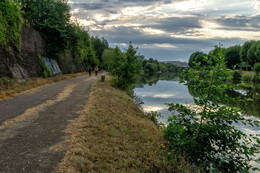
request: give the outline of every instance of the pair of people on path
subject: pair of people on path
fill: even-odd
[[[92,68],[90,65],[88,68],[89,76],[91,76]],[[95,70],[95,74],[97,77],[99,69],[96,65]]]

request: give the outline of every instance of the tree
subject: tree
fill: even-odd
[[[235,98],[230,98],[225,92],[232,90],[234,86],[226,82],[232,78],[230,69],[226,69],[224,56],[221,49],[216,45],[217,55],[210,54],[215,63],[215,66],[197,66],[195,70],[189,69],[187,72],[187,76],[186,85],[191,88],[199,92],[195,94],[199,97],[194,98],[194,102],[197,106],[188,107],[183,105],[170,103],[168,106],[173,115],[168,121],[167,126],[163,131],[168,139],[171,146],[172,152],[187,156],[193,163],[204,167],[206,172],[248,172],[252,167],[249,162],[253,160],[259,163],[258,158],[253,157],[255,153],[259,153],[260,145],[259,135],[247,135],[234,127],[236,123],[242,124],[246,124],[259,127],[259,122],[247,119],[241,114],[239,108],[223,106],[221,103],[230,102],[236,102],[236,103],[248,101],[247,99]],[[205,61],[208,61],[209,57],[205,57]]]
[[[16,2],[8,0],[2,0],[0,3],[0,48],[2,48],[7,51],[9,51],[9,46],[13,47],[13,46],[19,51],[20,51],[21,43],[21,38],[20,34],[22,23],[22,17],[20,7],[20,5]]]
[[[244,62],[248,64],[253,65],[249,62],[251,61],[249,60],[247,55],[248,53],[248,51],[252,45],[253,44],[257,41],[253,40],[250,40],[252,41],[246,41],[242,46],[240,52],[240,56],[241,62]]]
[[[23,11],[24,17],[29,24],[38,31],[42,32],[45,39],[47,43],[47,52],[49,56],[56,57],[60,54],[64,52],[67,48],[69,44],[69,35],[68,31],[70,31],[70,10],[69,6],[66,1],[58,0],[33,0],[35,1],[29,0],[17,0],[21,5]]]
[[[204,58],[202,57],[206,56],[206,54],[202,52],[197,51],[197,52],[192,53],[189,59],[189,65],[192,69],[195,65],[196,66],[197,63],[200,63],[201,66],[208,65],[206,64],[208,63],[203,60]]]
[[[257,77],[260,73],[260,63],[259,62],[255,64],[254,67],[255,75],[257,75]]]
[[[204,52],[200,52],[198,51],[193,53],[192,53],[189,59],[189,63],[188,63],[191,68],[195,66],[194,61],[195,63],[196,56],[197,56],[202,53]]]
[[[102,55],[103,64],[103,68],[106,70],[111,71],[112,69],[112,63],[115,56],[115,50],[111,48],[107,48],[109,49],[105,49]]]
[[[145,72],[145,73],[153,75],[151,74],[153,74],[159,71],[158,70],[158,69],[156,64],[148,62],[148,64],[147,62],[143,68]]]
[[[97,36],[92,36],[91,38],[93,45],[94,51],[95,49],[96,55],[97,57],[100,62],[100,63],[103,67],[103,61],[102,56],[105,49],[109,48],[109,46],[107,41],[103,36],[101,39]]]
[[[260,41],[255,41],[250,47],[247,53],[247,57],[249,61],[250,65],[252,65],[252,67],[255,63],[260,62]]]
[[[240,52],[241,46],[239,45],[234,45],[236,46],[231,46],[227,48],[224,52],[226,60],[226,66],[229,68],[233,68],[233,67],[241,62],[240,57]]]
[[[131,85],[135,82],[136,78],[137,75],[140,74],[140,73],[142,69],[142,64],[141,60],[136,54],[137,48],[134,48],[131,42],[128,48],[125,53],[125,56],[122,56],[120,49],[117,47],[116,46],[115,53],[115,57],[113,63],[113,69],[111,74],[113,75],[112,82],[115,86],[121,89],[130,91],[131,89]]]

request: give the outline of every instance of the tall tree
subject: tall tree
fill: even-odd
[[[257,41],[253,40],[249,40],[251,41],[246,41],[242,46],[240,52],[240,56],[241,62],[243,62],[247,64],[250,64],[251,66],[250,61],[247,56],[248,50],[250,49],[251,45],[255,43]]]
[[[33,0],[35,1],[29,0],[17,0],[21,4],[24,16],[27,22],[34,28],[43,33],[44,36],[48,44],[47,49],[48,54],[53,57],[57,57],[61,53],[68,47],[69,43],[69,39],[68,28],[70,24],[70,8],[66,1],[62,0]]]
[[[254,66],[254,64],[260,62],[260,41],[257,41],[251,45],[250,48],[247,53],[247,57],[251,66]]]
[[[103,66],[103,61],[102,56],[105,49],[109,48],[109,46],[107,41],[103,36],[101,39],[97,36],[92,36],[91,38],[95,52],[98,59],[99,60],[101,65]]]
[[[224,52],[225,55],[226,65],[228,68],[233,68],[233,67],[241,62],[240,57],[240,51],[241,47],[240,45],[236,45],[234,46],[228,47]]]

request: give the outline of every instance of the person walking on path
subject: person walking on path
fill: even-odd
[[[96,65],[95,70],[95,74],[97,77],[99,69]]]
[[[91,76],[91,73],[92,69],[90,65],[88,68],[89,76]]]

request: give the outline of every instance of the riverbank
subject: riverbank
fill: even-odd
[[[260,76],[256,76],[254,71],[241,71],[241,80],[244,82],[248,82],[259,83],[260,81]]]
[[[134,102],[125,92],[113,88],[106,77],[106,82],[97,82],[93,85],[88,104],[82,112],[80,117],[75,120],[67,131],[71,135],[69,144],[66,155],[61,163],[59,168],[56,172],[60,173],[67,172],[195,172],[190,164],[181,159],[173,159],[170,163],[165,159],[167,151],[165,145],[167,143],[162,132],[151,120]]]
[[[85,72],[81,72],[83,73],[66,74],[57,76],[55,76],[47,78],[33,78],[23,82],[19,82],[9,78],[0,78],[0,101],[3,100],[4,100],[17,95],[28,91],[34,88],[36,88],[49,84],[56,82],[60,82],[58,81],[69,79],[88,74]]]

